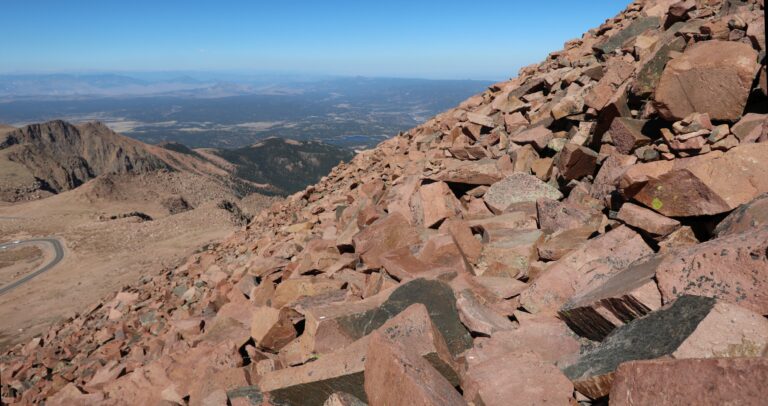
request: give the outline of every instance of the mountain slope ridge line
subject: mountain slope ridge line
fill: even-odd
[[[618,16],[504,82],[338,166],[318,182],[255,216],[252,222],[220,244],[192,256],[184,264],[137,283],[2,356],[3,399],[15,403],[191,404],[284,405],[436,405],[577,404],[665,404],[681,400],[701,404],[759,404],[764,401],[768,346],[768,205],[768,90],[759,58],[765,58],[764,0],[647,0],[633,2]]]

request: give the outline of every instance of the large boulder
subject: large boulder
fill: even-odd
[[[578,391],[594,399],[600,398],[609,394],[616,369],[622,362],[670,357],[675,359],[725,357],[759,357],[768,347],[768,321],[762,316],[735,305],[719,302],[711,298],[695,296],[683,296],[670,305],[617,329],[598,346],[585,353],[575,362],[563,369],[564,374],[569,377]]]
[[[691,159],[688,164],[677,164],[663,168],[660,174],[651,174],[645,180],[639,179],[638,185],[647,180],[639,191],[633,198],[643,204],[668,217],[683,217],[721,214],[730,211],[764,193],[768,192],[768,143],[742,145],[732,149],[721,156],[714,155],[710,160],[708,156],[696,157],[701,159]],[[628,188],[637,187],[633,185]]]
[[[636,361],[624,363],[617,369],[613,386],[610,395],[611,405],[649,405],[672,404],[720,405],[728,404],[749,405],[761,405],[765,403],[766,389],[765,385],[768,380],[768,358],[730,358]]]
[[[511,205],[515,203],[534,202],[540,198],[546,198],[558,200],[563,197],[562,193],[556,188],[546,183],[531,175],[520,173],[514,173],[503,180],[495,183],[490,187],[484,198],[485,203],[492,209],[498,212],[502,212]]]
[[[740,42],[720,41],[714,40],[698,43],[686,50],[683,55],[669,62],[664,71],[655,94],[655,105],[661,116],[669,121],[681,120],[693,112],[708,113],[713,120],[722,121],[736,121],[743,115],[751,87],[759,68],[757,61],[757,52],[748,44]]]

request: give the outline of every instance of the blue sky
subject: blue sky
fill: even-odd
[[[225,71],[260,71],[347,75],[497,80],[514,76],[519,67],[539,61],[551,51],[562,48],[563,43],[600,24],[626,7],[630,0],[591,0],[587,2],[558,0],[528,1],[378,0],[250,1],[92,0],[0,0],[2,19],[0,26],[0,73],[55,72],[208,70]]]

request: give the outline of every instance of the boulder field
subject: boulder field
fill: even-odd
[[[267,209],[231,238],[198,253],[179,266],[147,277],[56,325],[45,334],[0,356],[2,403],[13,404],[334,405],[560,405],[765,404],[768,393],[768,210],[768,98],[763,0],[649,0],[632,2],[623,12],[508,80],[340,165],[318,183]]]

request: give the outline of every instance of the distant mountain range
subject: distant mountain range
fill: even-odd
[[[235,150],[213,149],[194,150],[178,143],[166,143],[159,145],[150,145],[116,133],[102,123],[94,122],[75,125],[59,120],[19,127],[0,126],[0,201],[10,202],[43,198],[76,188],[91,180],[104,175],[125,174],[144,175],[165,172],[179,172],[200,178],[226,188],[239,197],[256,192],[263,194],[287,194],[295,192],[316,181],[341,161],[350,159],[353,153],[349,150],[316,142],[303,142],[279,139],[269,139],[252,146]]]
[[[18,126],[59,119],[75,123],[99,120],[116,131],[151,144],[173,141],[192,147],[237,148],[249,146],[265,138],[276,137],[318,141],[354,148],[370,148],[392,135],[410,128],[491,85],[485,81],[347,77],[253,76],[175,74],[130,76],[118,74],[81,75],[58,74],[54,75],[0,75],[0,121]]]

